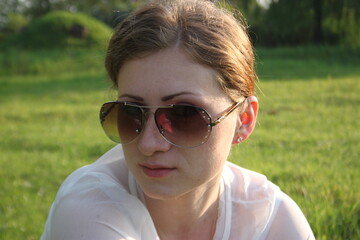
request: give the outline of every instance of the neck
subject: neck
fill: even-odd
[[[216,224],[218,212],[220,185],[220,179],[216,179],[215,181],[204,188],[201,188],[204,190],[196,189],[181,196],[176,198],[166,199],[153,199],[145,196],[146,204],[153,220],[156,228],[161,239],[205,239],[207,240],[212,239],[216,229]]]

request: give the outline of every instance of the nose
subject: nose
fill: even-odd
[[[146,156],[150,156],[157,152],[164,152],[168,151],[171,147],[170,143],[166,141],[160,133],[155,121],[154,114],[149,111],[150,112],[146,112],[145,117],[145,125],[139,138],[138,143],[137,141],[139,151],[144,155]]]

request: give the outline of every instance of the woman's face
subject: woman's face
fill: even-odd
[[[197,147],[189,149],[183,149],[172,145],[163,138],[157,129],[153,114],[150,114],[141,135],[133,142],[123,146],[126,161],[129,168],[147,197],[159,199],[167,199],[193,193],[201,194],[217,184],[221,176],[222,170],[230,150],[239,116],[234,112],[219,124],[213,128],[208,141]],[[160,106],[181,103],[190,104],[203,108],[209,112],[213,120],[220,116],[232,103],[216,81],[216,72],[209,68],[194,62],[186,54],[184,50],[177,48],[169,48],[144,57],[128,61],[121,68],[118,77],[118,88],[119,100],[139,103],[150,106]]]

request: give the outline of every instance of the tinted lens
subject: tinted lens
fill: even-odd
[[[170,142],[176,145],[183,147],[194,147],[204,143],[210,134],[211,128],[209,125],[211,121],[209,114],[204,110],[200,108],[192,106],[184,105],[175,105],[171,108],[160,108],[155,112],[156,122],[158,127],[161,131],[162,135]]]
[[[128,143],[134,140],[140,133],[142,129],[142,120],[143,116],[141,108],[133,106],[128,106],[121,102],[114,102],[110,103],[105,103],[101,109],[100,118],[103,128],[108,137],[112,140],[119,143]]]

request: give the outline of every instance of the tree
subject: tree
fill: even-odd
[[[313,38],[314,42],[318,44],[323,43],[323,23],[322,25],[323,17],[323,0],[313,0],[314,19],[313,30]]]
[[[53,10],[55,10],[53,6],[58,3],[63,1],[61,0],[54,0],[56,1],[48,0],[32,0],[30,1],[26,1],[27,5],[26,10],[25,8],[24,13],[32,19],[37,18],[46,14]]]
[[[340,44],[360,47],[360,1],[356,0],[344,0],[340,1],[336,0],[324,0],[323,9],[324,14],[323,17],[323,24],[324,36],[325,42],[330,43],[340,43]]]
[[[318,44],[340,44],[360,47],[360,11],[360,0],[274,0],[270,3],[269,8],[257,13],[254,21],[249,18],[249,22],[256,25],[252,27],[258,36],[258,43],[269,46],[282,45],[294,45],[315,43]],[[248,4],[250,0],[242,1],[238,0],[242,4]],[[251,15],[251,11],[247,10]]]

